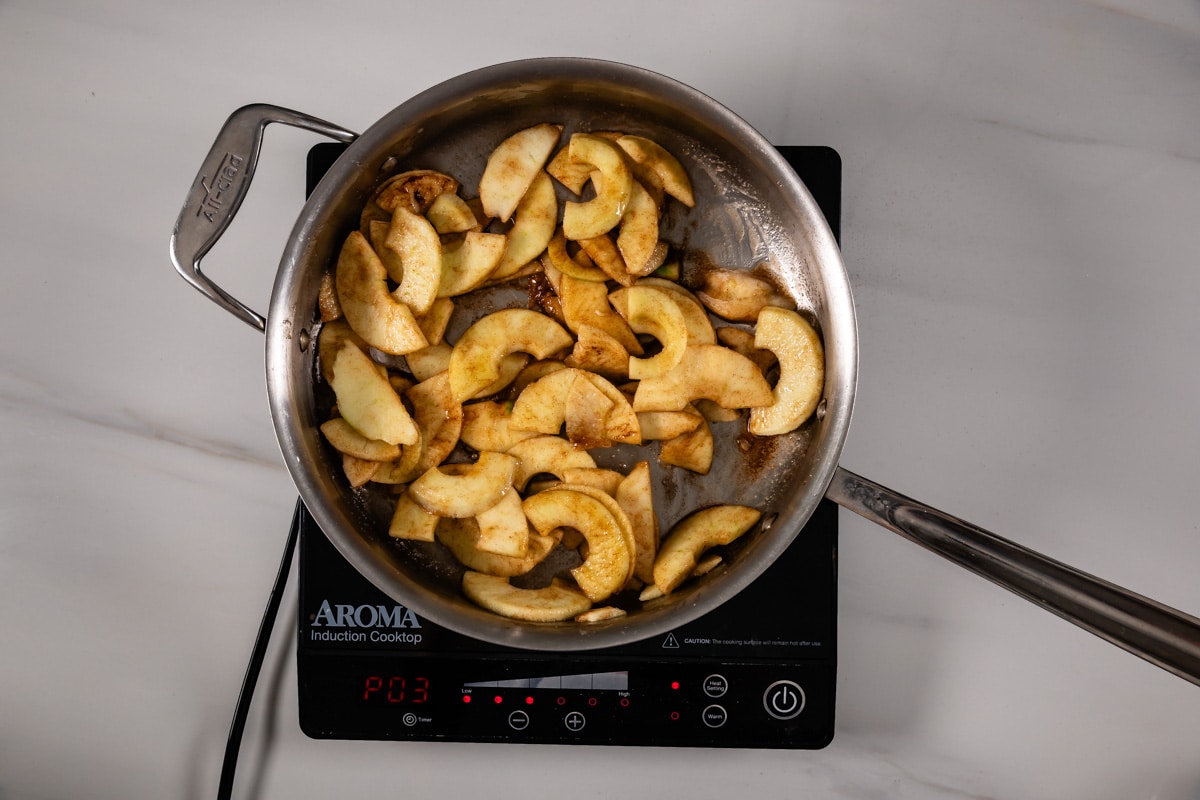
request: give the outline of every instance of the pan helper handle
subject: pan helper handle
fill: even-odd
[[[309,115],[272,105],[252,104],[236,110],[223,125],[188,194],[170,241],[170,252],[175,268],[184,279],[220,306],[259,331],[265,331],[265,318],[226,292],[201,272],[200,261],[223,234],[236,213],[249,188],[256,166],[265,128],[269,123],[281,123],[319,133],[338,141],[350,142],[357,138],[357,134]]]
[[[825,496],[841,506],[883,526],[1053,612],[1059,616],[1188,681],[1200,685],[1200,619],[1090,575],[895,492],[838,467]]]

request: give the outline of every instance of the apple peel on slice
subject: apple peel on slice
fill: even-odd
[[[761,436],[780,435],[796,429],[807,420],[816,409],[822,395],[824,384],[824,355],[820,337],[808,322],[797,312],[769,306],[760,312],[756,326],[754,343],[756,347],[771,351],[779,360],[780,376],[773,390],[774,404],[751,409],[748,427],[749,432]]]

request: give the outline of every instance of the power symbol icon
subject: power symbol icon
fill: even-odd
[[[771,717],[782,720],[792,719],[801,713],[805,704],[805,695],[802,688],[793,681],[781,680],[773,683],[764,691],[763,700],[765,709]]]

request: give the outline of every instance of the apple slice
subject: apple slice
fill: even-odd
[[[780,435],[794,430],[804,423],[815,410],[820,400],[824,386],[824,356],[821,341],[816,332],[803,317],[794,311],[769,306],[762,309],[757,320],[754,343],[756,347],[770,350],[779,359],[780,376],[773,391],[774,403],[766,407],[751,408],[748,428],[751,433],[761,436]]]
[[[397,206],[379,254],[389,274],[399,285],[391,294],[396,300],[407,304],[417,317],[427,312],[436,297],[441,275],[441,243],[437,232],[428,220],[403,206]]]
[[[438,297],[451,297],[467,293],[482,284],[496,269],[504,254],[508,239],[502,234],[468,231],[461,241],[443,245],[441,253],[441,274],[437,293]]]
[[[630,354],[617,340],[602,330],[592,325],[582,324],[576,332],[577,340],[572,352],[563,362],[568,366],[587,370],[611,379],[623,379],[628,377]]]
[[[425,313],[416,317],[417,323],[428,342],[432,345],[442,343],[447,328],[455,307],[453,300],[447,297],[437,297]]]
[[[327,421],[320,426],[321,432],[334,448],[344,454],[362,460],[380,462],[390,461],[400,457],[400,446],[379,440],[369,439],[348,423],[344,418],[339,417]]]
[[[630,354],[641,355],[644,351],[636,336],[623,317],[616,312],[610,304],[607,286],[603,283],[577,279],[563,273],[559,278],[559,295],[564,321],[568,328],[577,333],[586,325],[599,329],[613,338]]]
[[[480,225],[471,208],[466,201],[455,193],[447,192],[437,196],[430,205],[425,215],[439,235],[464,232],[479,229]]]
[[[388,291],[386,269],[361,233],[355,230],[347,238],[340,252],[335,271],[335,282],[339,301],[347,322],[353,331],[370,345],[385,353],[401,355],[426,347],[428,343],[408,305],[394,298]]]
[[[634,398],[633,407],[635,411],[681,410],[698,398],[708,398],[724,408],[746,408],[771,405],[774,401],[770,386],[754,363],[737,353],[719,345],[688,345],[680,362],[675,368],[660,376],[643,380],[638,385]]]
[[[653,356],[645,358],[631,357],[629,363],[629,377],[634,380],[640,380],[657,377],[665,374],[679,364],[688,346],[689,338],[684,316],[678,305],[670,295],[653,287],[636,285],[623,290],[624,294],[622,305],[626,311],[626,321],[635,332],[649,334],[659,341],[662,349]]]
[[[553,475],[562,480],[562,470],[579,467],[596,467],[596,462],[586,450],[577,449],[565,439],[554,435],[540,435],[513,445],[506,453],[518,459],[519,464],[513,477],[513,484],[519,490],[524,490],[530,479],[536,475],[544,473]]]
[[[683,468],[700,475],[706,475],[710,471],[713,461],[715,442],[707,419],[693,406],[688,406],[688,413],[693,415],[698,423],[694,429],[662,442],[659,451],[659,459],[662,463]]]
[[[699,426],[703,419],[687,411],[651,411],[637,413],[643,440],[647,441],[656,440],[669,440],[693,431]]]
[[[463,576],[462,587],[465,596],[481,607],[508,618],[537,622],[551,622],[568,620],[588,610],[592,603],[586,595],[562,581],[557,579],[548,586],[537,589],[523,589],[512,586],[507,578],[468,570]]]
[[[655,560],[653,571],[655,585],[662,591],[669,594],[696,569],[700,556],[711,547],[730,544],[749,530],[758,522],[762,514],[757,509],[738,505],[719,505],[697,511],[677,523],[665,538]]]
[[[699,300],[710,310],[717,315],[733,321],[752,322],[756,320],[761,309],[768,305],[790,308],[794,306],[791,299],[780,293],[770,282],[742,270],[713,268],[703,272],[703,286],[696,293]]]
[[[420,453],[409,479],[415,478],[429,469],[443,462],[453,451],[459,441],[463,422],[463,407],[453,400],[449,385],[448,372],[442,371],[412,387],[404,394],[413,408],[413,418],[420,431]]]
[[[622,254],[610,236],[606,233],[595,237],[580,240],[580,245],[596,267],[605,273],[609,279],[616,281],[624,286],[630,286],[635,282],[637,277],[628,270]]]
[[[717,340],[713,326],[707,315],[705,308],[696,296],[676,282],[661,278],[648,276],[639,279],[636,285],[649,286],[668,293],[682,312],[688,332],[688,344],[716,344]],[[622,302],[615,296],[621,294],[620,289],[610,295],[610,302],[624,317],[626,313],[618,303]]]
[[[513,477],[519,463],[517,459],[510,455],[486,451],[481,453],[474,464],[466,465],[461,474],[452,475],[438,467],[432,467],[411,483],[408,490],[416,501],[429,511],[445,517],[473,517],[495,504],[513,486]]]
[[[544,252],[555,231],[557,223],[557,200],[551,178],[543,171],[538,171],[535,175],[529,188],[516,207],[514,224],[507,234],[506,248],[500,262],[491,276],[494,279],[503,279],[512,276]]]
[[[460,440],[469,447],[477,451],[489,450],[499,452],[506,452],[517,443],[539,435],[533,431],[519,431],[511,429],[510,424],[511,418],[508,404],[494,401],[484,401],[463,406],[464,417]]]
[[[522,198],[544,166],[562,131],[562,126],[548,123],[542,123],[517,132],[505,139],[490,155],[479,183],[479,195],[484,213],[505,222],[509,221]]]
[[[584,371],[571,368],[554,371],[528,385],[517,397],[513,405],[509,425],[510,429],[517,431],[532,431],[542,434],[555,435],[559,433],[565,421],[565,412],[567,401],[572,385]]]
[[[546,254],[554,268],[567,275],[582,280],[597,282],[604,282],[608,280],[607,274],[602,270],[594,266],[587,266],[575,260],[570,254],[567,248],[567,241],[560,228],[557,228],[546,247]]]
[[[569,441],[578,448],[588,449],[612,446],[612,438],[608,435],[607,418],[614,405],[614,401],[603,392],[588,378],[589,373],[578,371],[578,376],[571,382],[563,409],[566,435]]]
[[[659,241],[659,223],[660,209],[641,183],[635,180],[632,184],[632,189],[628,205],[621,219],[616,245],[623,258],[627,272],[641,276],[648,275],[660,266],[665,255],[665,249],[654,258]]]
[[[532,525],[542,534],[559,527],[570,527],[580,531],[588,543],[588,554],[582,565],[571,570],[572,576],[589,599],[596,602],[606,599],[623,587],[632,571],[632,553],[626,536],[617,520],[602,501],[581,491],[563,488],[554,488],[528,497],[523,504],[526,515]]]
[[[504,356],[518,351],[530,353],[536,358],[542,359],[571,346],[574,342],[572,336],[550,317],[528,309],[511,308],[494,312],[479,319],[466,330],[455,345],[448,368],[451,385],[457,402],[468,400],[500,377],[500,361]]]
[[[334,360],[343,343],[348,339],[361,349],[365,351],[369,346],[359,335],[355,333],[344,319],[339,319],[323,324],[318,335],[318,348],[317,355],[322,378],[328,383],[332,380]]]
[[[559,149],[546,165],[546,172],[575,195],[580,195],[595,169],[592,164],[584,162],[578,162],[571,159],[569,145]]]
[[[600,236],[615,228],[624,214],[632,193],[633,178],[622,151],[611,140],[585,133],[574,133],[569,141],[569,153],[572,161],[592,164],[600,174],[598,181],[593,177],[593,183],[596,187],[596,196],[583,203],[567,201],[564,208],[563,228],[566,238],[579,241]]]
[[[667,150],[651,139],[634,135],[625,135],[617,140],[617,144],[637,166],[640,175],[645,175],[668,194],[690,208],[695,206],[694,194],[690,180],[680,162]]]
[[[610,496],[615,497],[618,486],[627,477],[616,470],[596,467],[591,468],[571,468],[563,471],[563,480],[565,484],[590,486],[601,490]]]
[[[368,236],[371,223],[375,221],[390,222],[396,207],[403,205],[414,213],[423,215],[441,194],[458,192],[459,184],[453,177],[433,170],[424,169],[407,171],[390,177],[376,189],[371,199],[366,203],[360,218],[360,231]]]
[[[514,489],[506,492],[496,504],[480,512],[475,516],[480,532],[476,544],[477,548],[488,553],[516,558],[522,557],[528,552],[529,542],[529,524],[525,516],[520,495]]]
[[[500,577],[511,577],[525,574],[544,559],[557,543],[557,537],[529,534],[528,549],[519,557],[509,557],[486,552],[477,547],[480,535],[480,527],[475,518],[463,518],[440,518],[435,531],[436,539],[448,548],[457,560],[470,570]]]
[[[437,374],[447,370],[451,353],[453,348],[449,345],[444,343],[429,346],[404,356],[409,370],[418,382],[427,380]]]
[[[659,537],[659,523],[653,505],[653,485],[649,462],[643,460],[637,463],[616,487],[615,498],[626,514],[631,524],[634,541],[634,576],[645,583],[653,583],[653,563],[657,552]]]
[[[440,518],[435,514],[429,512],[412,499],[406,490],[398,498],[389,526],[388,532],[391,537],[400,539],[430,542],[435,541],[435,531]]]
[[[381,375],[374,361],[350,341],[345,341],[338,352],[334,362],[331,385],[337,400],[339,411],[346,422],[365,437],[393,444],[411,445],[419,441],[419,431],[400,398],[392,388],[386,377]]]

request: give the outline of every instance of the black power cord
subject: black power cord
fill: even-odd
[[[243,735],[251,703],[283,596],[297,543],[300,517],[300,506],[298,502],[277,575],[264,612],[239,694],[226,745],[217,796],[219,800],[231,800],[235,773]]]

